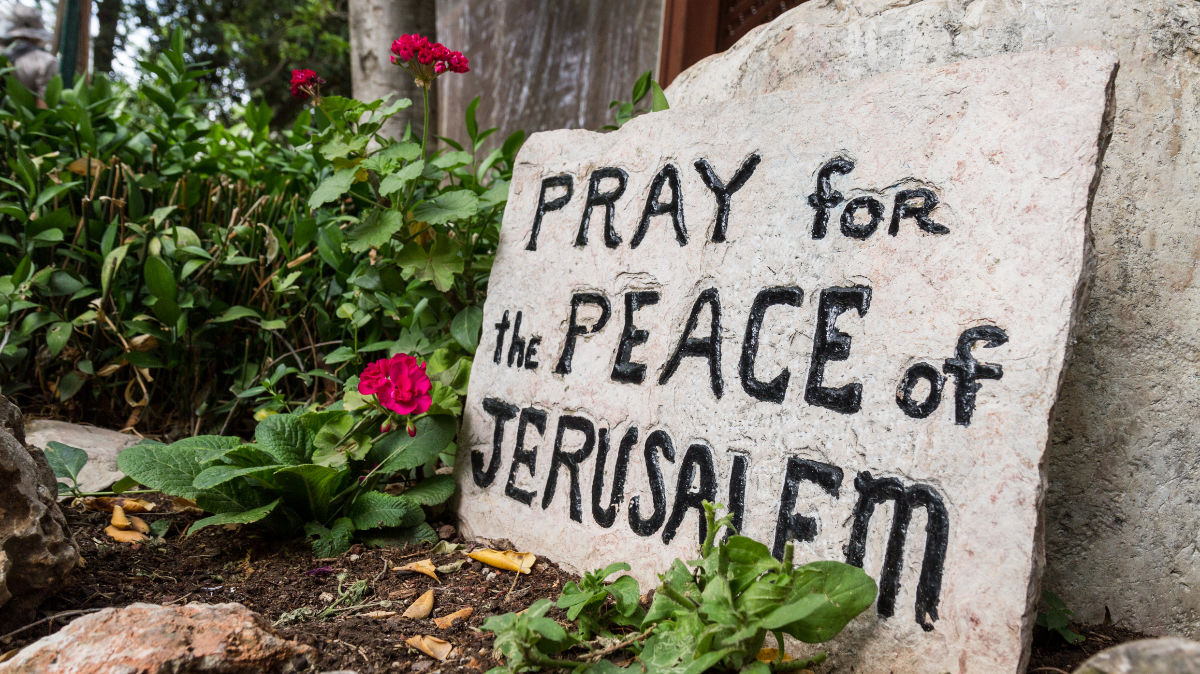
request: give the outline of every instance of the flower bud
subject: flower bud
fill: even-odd
[[[393,426],[390,420],[384,422],[380,427],[380,433],[386,433],[392,430]]]
[[[409,421],[406,428],[407,433],[411,437],[415,437],[416,433],[416,428],[414,424],[410,421]]]

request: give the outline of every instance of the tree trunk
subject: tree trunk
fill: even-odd
[[[111,73],[116,48],[117,30],[122,8],[122,0],[98,0],[96,11],[99,28],[93,47],[93,69],[95,73]]]
[[[436,0],[349,0],[349,21],[353,96],[358,100],[371,101],[390,94],[395,98],[409,98],[414,103],[411,107],[393,117],[382,132],[398,139],[403,133],[406,125],[411,123],[414,135],[419,140],[422,132],[423,116],[421,91],[404,70],[391,64],[389,50],[392,42],[402,34],[422,34],[432,41],[436,41]],[[430,93],[431,118],[430,133],[437,133],[436,95]]]

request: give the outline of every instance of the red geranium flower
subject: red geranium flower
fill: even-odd
[[[426,412],[431,407],[430,381],[425,372],[426,365],[417,363],[416,359],[406,354],[399,354],[391,358],[379,360],[367,366],[360,377],[359,393],[363,395],[375,395],[380,404],[387,409],[400,415],[419,414]]]
[[[391,63],[400,66],[413,75],[418,85],[424,87],[430,86],[436,77],[446,72],[464,73],[469,72],[469,61],[461,52],[451,50],[439,43],[431,43],[426,37],[415,35],[403,35],[392,43],[391,50],[392,54]]]
[[[312,69],[298,69],[292,71],[291,88],[292,97],[304,99],[311,97],[316,97],[319,86],[327,83],[321,78]]]

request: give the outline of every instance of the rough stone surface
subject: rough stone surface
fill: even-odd
[[[20,410],[0,394],[0,634],[18,626],[31,618],[36,607],[57,589],[67,574],[78,562],[78,550],[65,519],[56,502],[57,490],[56,479],[42,452],[34,447],[27,448],[23,441],[25,434]]]
[[[122,478],[123,474],[116,468],[116,460],[122,450],[140,441],[139,437],[100,428],[44,419],[33,419],[27,425],[27,444],[44,449],[51,440],[86,451],[89,459],[79,476],[81,490],[87,492],[103,491]]]
[[[797,540],[796,560],[842,559],[860,564],[885,587],[880,600],[832,645],[838,667],[859,672],[1017,673],[1030,634],[1040,562],[1038,519],[1050,417],[1086,272],[1086,219],[1115,59],[1100,50],[1070,49],[989,59],[835,86],[647,115],[610,134],[561,130],[532,136],[518,158],[484,315],[485,330],[465,407],[459,510],[463,536],[492,535],[584,570],[626,560],[647,589],[674,557],[692,559],[700,539],[699,502],[704,498],[729,504],[742,514],[740,531],[781,551],[786,540]],[[714,241],[717,202],[694,164],[706,160],[724,184],[754,155],[761,161],[730,202],[726,241]],[[594,207],[587,233],[579,234],[592,177],[603,167],[617,167],[629,176],[608,231],[603,207]],[[831,212],[826,236],[815,239],[811,200],[823,167],[839,157],[855,164],[831,176],[823,202]],[[655,214],[638,235],[648,200],[675,201],[669,181],[655,198],[651,184],[676,166],[683,217]],[[597,305],[579,305],[572,368],[561,367],[576,292],[608,297],[612,314],[602,327]],[[909,394],[929,409],[902,411],[897,394],[902,378],[921,363],[940,388],[940,405],[927,383]],[[893,237],[890,224],[903,190],[927,190],[928,221],[900,217]],[[979,379],[976,401],[968,406],[958,363],[974,358],[999,378]],[[544,178],[572,175],[573,197],[550,189],[535,246],[530,245]],[[764,312],[754,347],[750,309],[768,288],[798,288]],[[607,515],[621,453],[627,457],[627,478]],[[1004,335],[965,340],[964,332],[988,327]],[[690,354],[671,369],[671,354],[685,342]],[[630,311],[626,293],[654,293]],[[705,343],[719,345],[715,379],[708,352]],[[757,390],[779,377],[781,397]],[[878,207],[880,223],[871,234],[867,214]],[[609,177],[594,191],[606,194],[617,181]],[[639,439],[620,448],[634,427]],[[839,297],[847,311],[830,312]]]
[[[1200,288],[1195,273],[1200,247],[1195,228],[1200,169],[1200,3],[1186,0],[813,0],[743,39],[732,50],[696,65],[673,83],[666,94],[675,108],[784,90],[812,91],[882,73],[998,54],[1073,45],[1097,46],[1119,54],[1113,135],[1091,214],[1097,273],[1052,425],[1046,508],[1047,588],[1062,597],[1084,621],[1100,622],[1106,605],[1125,625],[1151,633],[1200,637],[1200,547],[1200,417],[1195,413],[1200,390],[1195,361],[1200,350]]]
[[[1200,671],[1200,643],[1178,638],[1161,638],[1129,642],[1106,650],[1090,658],[1075,670],[1073,674],[1194,674]]]
[[[108,609],[79,618],[63,629],[28,646],[7,662],[0,665],[0,674],[207,674],[285,674],[307,670],[317,660],[313,647],[280,638],[262,616],[237,603],[210,605],[161,606],[138,603],[119,609]]]

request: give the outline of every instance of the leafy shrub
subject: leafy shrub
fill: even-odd
[[[823,652],[810,659],[784,661],[782,647],[773,661],[758,661],[767,634],[771,632],[780,646],[786,634],[806,643],[821,643],[832,639],[856,616],[873,604],[878,586],[862,569],[831,560],[793,566],[793,548],[789,543],[782,562],[773,558],[767,546],[745,537],[733,535],[725,542],[713,545],[718,528],[731,526],[729,516],[716,521],[716,505],[705,502],[707,536],[701,550],[701,558],[687,564],[678,560],[662,575],[652,603],[633,635],[614,643],[612,629],[631,625],[630,619],[637,614],[637,582],[625,575],[609,586],[601,586],[605,577],[626,565],[613,565],[588,575],[580,583],[566,586],[557,606],[568,609],[568,618],[578,622],[580,630],[571,633],[545,615],[552,605],[542,599],[522,613],[490,617],[482,627],[496,634],[495,647],[506,657],[506,663],[488,674],[514,673],[544,667],[594,668],[598,672],[624,672],[601,657],[624,647],[636,652],[643,674],[666,672],[697,674],[710,670],[761,673],[802,670],[825,659]],[[572,648],[586,649],[577,661],[563,658]],[[603,597],[612,594],[614,606],[606,611]]]

